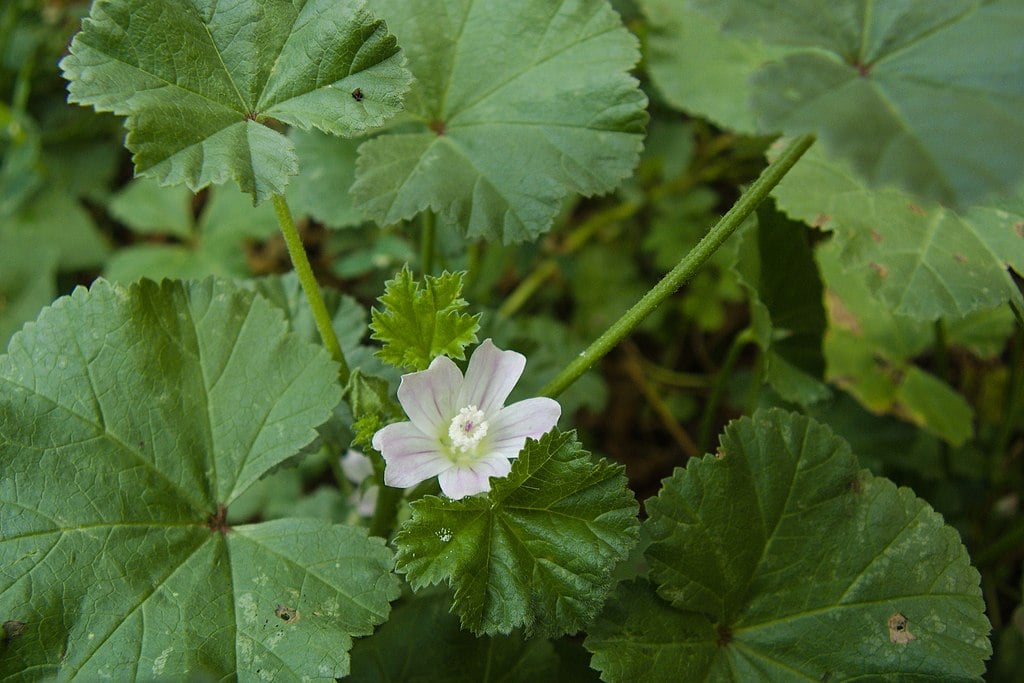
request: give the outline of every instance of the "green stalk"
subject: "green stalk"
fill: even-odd
[[[342,385],[347,384],[350,375],[350,371],[333,328],[330,314],[328,312],[303,244],[294,223],[291,212],[283,195],[274,194],[272,198],[278,221],[295,271],[311,308],[317,328],[326,348],[334,360],[340,364],[339,380]]]
[[[32,84],[32,75],[34,67],[35,57],[34,50],[22,63],[19,69],[12,98],[11,109],[18,114],[21,115],[26,112]]]
[[[706,401],[699,428],[697,443],[698,452],[702,454],[707,452],[712,436],[712,430],[714,426],[714,420],[727,380],[746,345],[755,341],[755,335],[751,329],[747,328],[734,339],[721,366],[716,374],[712,389]],[[756,378],[752,381],[756,381],[760,378]]]
[[[421,222],[422,227],[420,247],[421,251],[420,257],[421,271],[423,275],[432,275],[433,271],[436,234],[436,217],[432,210],[427,209],[423,212]]]
[[[379,488],[378,497],[369,529],[369,535],[387,538],[394,527],[399,507],[404,494],[404,489],[381,484]]]
[[[696,272],[770,193],[814,141],[814,136],[809,134],[794,139],[776,160],[771,163],[731,209],[687,255],[658,283],[572,362],[541,390],[540,395],[555,397],[560,394],[637,327],[659,305],[692,277]]]
[[[504,301],[498,310],[499,315],[505,317],[512,317],[532,296],[535,292],[543,286],[546,280],[558,272],[558,263],[553,259],[548,259],[543,262],[528,275]]]

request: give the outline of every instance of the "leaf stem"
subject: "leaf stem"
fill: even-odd
[[[289,206],[282,195],[274,194],[272,199],[279,224],[295,271],[311,308],[316,325],[325,347],[339,366],[339,381],[343,386],[348,382],[350,371],[334,330],[321,292],[299,234],[295,226]]]
[[[816,139],[809,134],[792,140],[781,154],[770,164],[730,210],[709,232],[673,269],[618,320],[540,391],[541,396],[555,397],[560,394],[637,327],[659,305],[692,277],[696,272],[733,233],[767,196]]]
[[[550,277],[558,271],[558,263],[553,259],[547,259],[540,264],[523,279],[501,305],[497,311],[500,316],[508,318],[513,316],[533,295],[544,283]]]
[[[421,220],[420,257],[421,271],[423,275],[432,275],[433,271],[436,235],[436,218],[434,212],[428,209],[422,213]]]
[[[404,494],[404,489],[381,484],[369,530],[369,535],[387,538],[394,526],[400,504]]]
[[[707,452],[712,436],[715,418],[727,380],[746,345],[755,341],[755,336],[751,328],[747,328],[735,337],[720,368],[716,374],[712,388],[704,407],[699,427],[697,443],[698,452],[702,454]],[[760,380],[756,377],[752,381]]]
[[[31,91],[32,83],[32,74],[34,69],[36,54],[34,50],[22,61],[18,73],[12,97],[11,108],[17,115],[22,115],[26,112]]]

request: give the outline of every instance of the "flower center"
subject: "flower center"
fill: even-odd
[[[488,429],[488,423],[485,418],[485,414],[474,405],[470,405],[463,408],[451,421],[448,432],[449,437],[455,450],[465,452],[475,448],[487,433]]]

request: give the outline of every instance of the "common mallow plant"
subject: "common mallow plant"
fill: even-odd
[[[526,358],[517,352],[500,350],[488,338],[474,350],[465,375],[448,357],[438,356],[425,371],[403,375],[398,391],[398,399],[411,421],[389,424],[375,434],[372,443],[385,460],[384,483],[390,486],[410,487],[437,476],[442,492],[452,500],[489,491],[489,477],[505,477],[511,471],[511,461],[517,457],[529,438],[538,438],[556,425],[562,410],[555,400],[542,396],[503,406],[525,368]]]
[[[972,451],[973,417],[961,396],[913,363],[926,346],[880,353],[863,344],[952,335],[945,321],[1024,302],[1005,265],[1020,267],[1019,206],[1007,201],[966,211],[978,198],[1019,186],[1024,171],[1020,3],[905,0],[868,13],[852,0],[637,0],[633,18],[651,49],[640,71],[640,44],[606,0],[96,0],[61,62],[70,102],[123,117],[136,174],[195,191],[235,183],[254,203],[271,202],[295,273],[252,280],[95,281],[54,302],[11,338],[0,371],[0,679],[355,680],[555,680],[601,676],[605,681],[978,680],[991,650],[978,577],[957,534],[923,499],[866,469],[829,425],[877,424],[856,402],[912,419],[943,445],[944,463]],[[601,431],[573,431],[568,389],[693,276],[742,225],[733,271],[749,294],[753,314],[709,382],[663,368],[656,384],[630,348],[630,377],[679,445],[678,466],[640,506],[621,465],[602,457]],[[419,249],[380,290],[374,277],[351,276],[371,310],[320,285],[299,231],[310,216],[327,227],[364,226],[320,242],[323,265],[368,233],[419,239]],[[736,177],[760,148],[704,125],[682,126],[683,113],[700,112],[722,129],[778,139],[762,172],[721,219],[683,249],[676,226],[696,225],[691,190]],[[52,136],[29,139],[31,61],[16,74],[10,129],[20,157],[2,165],[0,193],[61,156],[28,158]],[[622,241],[658,247],[652,264],[668,274],[628,307],[604,299],[637,291],[622,255],[594,243],[620,231]],[[709,441],[748,341],[759,358],[741,389],[752,409],[726,426],[716,448]],[[666,385],[699,386],[701,434],[692,440],[658,391]],[[349,500],[329,485],[307,497],[299,471],[316,462],[374,494]],[[518,314],[550,282],[584,274],[593,280],[528,319]],[[578,346],[555,318],[588,298],[600,313]],[[659,92],[659,136],[638,173],[649,114],[635,71]],[[0,9],[1,63],[15,63],[5,41],[27,1]],[[1007,374],[1009,424],[1024,395],[1024,372]],[[22,237],[11,239],[0,215],[0,259],[16,266]],[[690,324],[651,338],[675,358]],[[573,197],[609,194],[632,176],[627,191],[603,204],[576,204]],[[886,321],[911,334],[860,324],[891,303]],[[670,227],[650,235],[630,232],[648,215]],[[176,260],[200,248],[192,237],[174,241]],[[513,250],[553,229],[559,236],[535,249]],[[87,187],[95,214],[109,188]],[[519,381],[534,397],[505,405]],[[485,310],[489,290],[501,291],[500,311]],[[1019,529],[990,544],[1006,553]],[[835,230],[810,240],[806,223]],[[1011,453],[1008,427],[993,452]],[[240,236],[230,259],[244,269]],[[969,276],[938,277],[969,263]],[[362,251],[345,263],[379,262]],[[54,273],[56,252],[38,270]]]

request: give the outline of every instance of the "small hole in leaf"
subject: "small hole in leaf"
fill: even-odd
[[[357,87],[351,93],[352,98],[357,102],[363,101],[364,97],[363,91]]]
[[[294,623],[298,621],[300,617],[299,613],[296,609],[280,604],[278,604],[275,609],[275,616],[288,623]]]
[[[892,643],[900,645],[905,645],[912,641],[917,639],[910,631],[908,618],[898,612],[891,615],[888,620],[888,624],[889,638]]]

